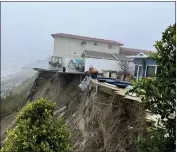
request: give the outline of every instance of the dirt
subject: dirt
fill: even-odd
[[[37,78],[29,95],[28,99],[35,101],[37,99],[41,97],[45,98],[51,101],[55,101],[57,104],[59,110],[55,113],[60,117],[66,120],[71,130],[72,134],[72,151],[83,152],[92,152],[96,151],[105,152],[135,152],[136,150],[134,142],[135,137],[140,134],[143,133],[145,125],[145,114],[138,102],[133,101],[129,100],[117,95],[113,94],[109,94],[105,93],[100,90],[95,94],[95,88],[90,89],[92,90],[86,89],[83,93],[78,87],[80,80],[80,76],[76,75],[72,76],[61,75],[44,72],[39,74]]]
[[[79,151],[89,151],[122,152],[131,152],[136,151],[134,141],[135,137],[143,132],[145,123],[143,118],[145,114],[139,110],[139,106],[132,102],[126,101],[122,98],[117,96],[113,97],[112,95],[108,95],[101,92],[98,92],[92,100],[91,96],[88,100],[89,102],[88,106],[82,105],[77,109],[75,116],[69,121],[71,126],[75,126],[73,130],[73,143],[74,145],[73,150],[77,151],[79,148]],[[82,136],[78,135],[79,131]]]
[[[15,118],[17,114],[17,112],[14,113],[10,115],[4,119],[1,120],[1,137],[7,130],[7,128],[11,127],[15,120]]]

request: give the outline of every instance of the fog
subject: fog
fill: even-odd
[[[141,49],[156,50],[153,46],[154,43],[161,38],[161,33],[171,24],[175,24],[175,2],[3,2],[1,5],[1,69],[3,70],[9,68],[18,68],[24,65],[39,59],[45,59],[48,55],[52,55],[53,51],[53,39],[51,36],[52,33],[64,33],[108,39],[115,40],[124,44],[125,47],[137,48]]]

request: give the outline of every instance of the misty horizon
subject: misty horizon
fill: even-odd
[[[39,60],[44,60],[48,56],[53,55],[53,39],[51,34],[56,33],[64,33],[92,37],[114,40],[123,43],[123,47],[151,50],[156,50],[153,46],[156,40],[160,40],[162,32],[170,25],[175,24],[175,2],[2,2],[1,5],[1,68],[2,70],[10,68],[18,68],[32,62]]]

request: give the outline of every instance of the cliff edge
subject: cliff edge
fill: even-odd
[[[145,111],[141,107],[139,103],[133,100],[129,99],[125,99],[123,96],[116,94],[110,90],[106,91],[97,87],[91,82],[90,83],[86,90],[82,91],[78,86],[85,76],[77,74],[63,74],[54,72],[40,71],[26,100],[36,101],[35,100],[41,97],[45,98],[51,101],[55,101],[57,104],[57,111],[54,113],[59,117],[61,117],[66,120],[72,132],[72,151],[87,152],[95,151],[106,152],[132,152],[136,151],[134,140],[136,136],[143,133],[146,124],[145,117]]]

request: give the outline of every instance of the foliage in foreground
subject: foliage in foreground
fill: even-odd
[[[20,111],[20,112],[16,118],[16,125],[14,129],[11,129],[8,133],[3,146],[1,150],[1,152],[65,152],[70,150],[70,132],[66,125],[64,121],[57,118],[53,115],[55,108],[56,104],[54,102],[50,102],[42,98],[34,102],[30,103]]]
[[[138,137],[138,143],[137,147],[140,152],[166,152],[166,151],[170,152],[174,152],[176,148],[176,24],[172,25],[174,26],[169,26],[162,34],[162,41],[156,41],[155,46],[157,50],[157,53],[151,57],[156,60],[161,70],[160,74],[158,74],[155,78],[149,79],[148,78],[139,80],[136,84],[134,88],[131,92],[135,92],[141,95],[144,107],[144,108],[149,110],[153,114],[160,115],[161,119],[156,126],[151,126],[147,128],[147,136],[143,137]]]

